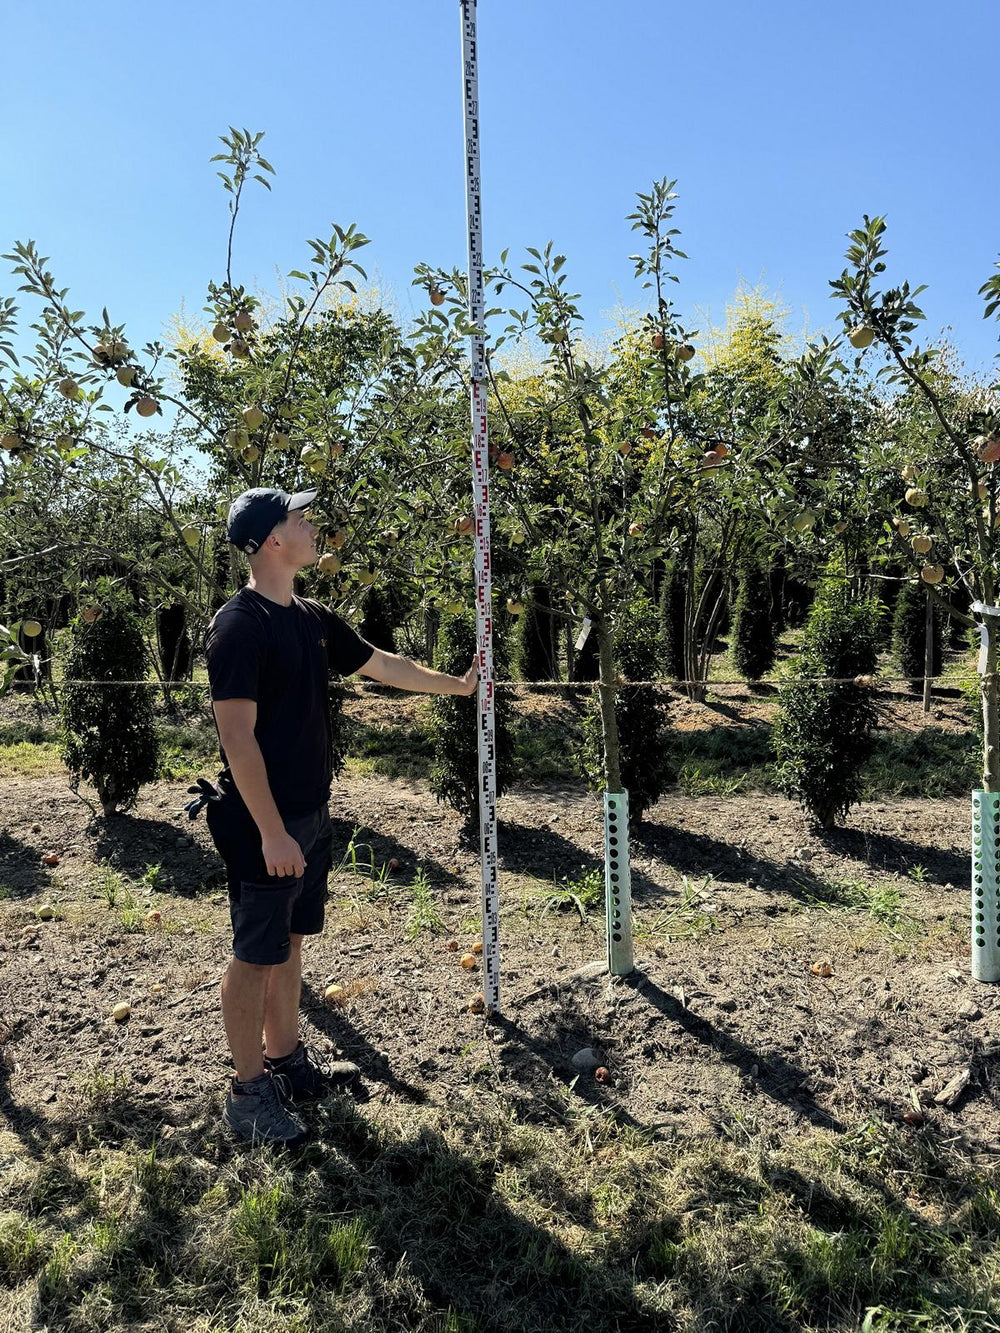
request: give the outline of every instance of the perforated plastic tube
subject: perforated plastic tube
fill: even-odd
[[[1000,888],[997,871],[1000,864],[1000,793],[973,791],[972,796],[972,896],[971,969],[974,979],[985,982],[1000,982]]]
[[[605,792],[605,848],[608,968],[611,975],[626,975],[633,970],[631,883],[629,843],[628,793],[624,792]]]

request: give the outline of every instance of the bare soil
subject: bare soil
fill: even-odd
[[[818,838],[797,808],[779,796],[666,797],[632,836],[636,971],[616,979],[580,969],[604,956],[603,911],[545,910],[546,886],[603,865],[599,802],[574,785],[519,789],[500,800],[502,1011],[488,1022],[468,1009],[482,982],[444,944],[453,936],[465,951],[476,938],[480,906],[478,838],[418,783],[364,777],[337,784],[331,806],[341,853],[352,838],[371,847],[376,868],[398,861],[383,883],[343,867],[332,879],[327,927],[307,948],[302,1032],[324,1057],[341,1053],[361,1066],[366,1115],[393,1101],[449,1106],[467,1102],[479,1079],[500,1075],[509,1102],[524,1121],[557,1121],[569,1100],[613,1109],[619,1119],[659,1134],[762,1123],[781,1134],[811,1124],[837,1130],[877,1117],[897,1122],[916,1106],[976,1156],[1000,1153],[1000,997],[969,977],[969,814],[966,800],[885,801],[856,808],[843,830]],[[152,784],[132,814],[105,821],[86,787],[75,797],[61,777],[0,780],[0,1106],[15,1131],[84,1113],[96,1079],[121,1076],[167,1124],[184,1125],[217,1113],[230,1068],[217,997],[231,942],[221,869],[203,819],[190,823],[181,809],[186,783]],[[410,936],[413,876],[420,867],[433,887],[442,928]],[[123,889],[111,907],[101,887],[107,865],[131,884],[139,910],[123,919]],[[608,1084],[574,1068],[572,1056],[591,1046],[611,1074]],[[970,1082],[954,1106],[936,1104],[935,1095],[966,1068]],[[334,1009],[322,997],[331,980],[347,986],[349,1001]],[[116,1024],[110,1012],[123,999],[133,1006],[130,1019]],[[55,906],[56,920],[38,920],[41,903]],[[833,965],[828,979],[810,970],[822,959]],[[149,865],[161,866],[154,885],[141,881]],[[901,894],[899,914],[885,908],[893,893]]]

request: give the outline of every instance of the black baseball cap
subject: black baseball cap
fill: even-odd
[[[273,488],[253,488],[240,495],[231,505],[227,521],[227,534],[230,542],[251,555],[257,552],[276,525],[284,520],[291,512],[307,508],[314,502],[318,491],[314,490],[292,494]]]

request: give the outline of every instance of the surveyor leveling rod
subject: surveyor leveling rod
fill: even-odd
[[[468,314],[476,330],[470,338],[473,495],[475,511],[475,552],[477,623],[479,730],[478,736],[482,893],[483,959],[483,993],[488,1014],[499,1009],[499,898],[497,873],[495,735],[488,438],[487,425],[487,379],[484,340],[483,252],[481,214],[476,0],[461,0],[468,241]]]

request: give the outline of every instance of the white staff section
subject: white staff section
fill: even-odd
[[[468,241],[468,314],[477,331],[470,337],[473,494],[475,513],[475,556],[478,663],[479,667],[478,706],[479,793],[482,879],[483,992],[487,1014],[499,1010],[499,897],[496,832],[496,764],[494,690],[486,364],[483,330],[485,316],[481,211],[476,0],[460,0],[463,53]]]

